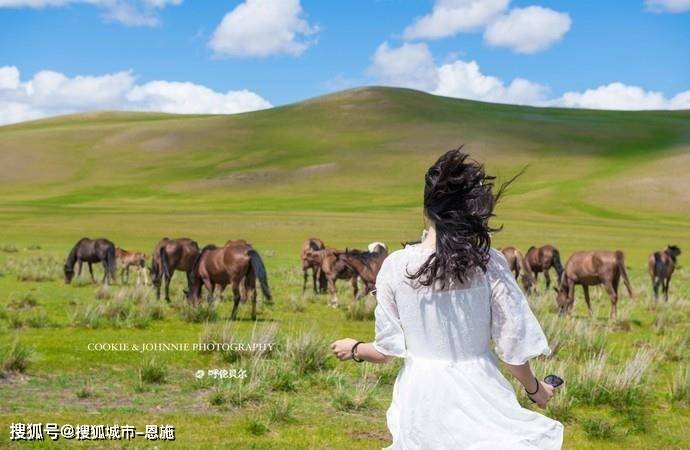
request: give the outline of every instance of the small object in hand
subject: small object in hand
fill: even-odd
[[[564,381],[561,377],[552,374],[545,377],[544,382],[554,387],[554,388],[558,387],[564,383]]]

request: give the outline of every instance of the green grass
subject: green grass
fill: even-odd
[[[494,246],[553,243],[565,258],[573,250],[604,248],[624,250],[636,293],[634,302],[623,295],[617,323],[608,324],[608,298],[596,288],[593,292],[594,318],[588,318],[580,290],[573,319],[558,319],[552,293],[540,293],[531,303],[557,350],[554,358],[534,363],[540,372],[563,373],[568,387],[546,413],[566,422],[565,448],[685,448],[690,418],[688,391],[690,272],[682,266],[673,278],[671,303],[652,307],[646,264],[649,253],[671,243],[690,250],[690,114],[686,112],[624,112],[529,108],[440,98],[408,90],[375,88],[355,90],[271,110],[232,116],[183,116],[141,113],[105,113],[68,116],[0,128],[0,361],[7,365],[0,380],[0,437],[4,446],[11,421],[78,423],[169,423],[177,426],[177,447],[294,448],[380,448],[389,441],[384,420],[397,367],[341,364],[329,356],[328,343],[340,337],[373,338],[372,304],[352,305],[349,283],[339,283],[340,309],[329,308],[326,295],[301,295],[300,246],[305,237],[318,236],[334,247],[363,247],[371,241],[385,240],[391,248],[418,236],[422,225],[421,204],[423,173],[441,152],[461,144],[503,181],[529,163],[528,170],[499,205],[495,222],[505,226],[495,237]],[[184,305],[182,273],[174,275],[171,303],[159,302],[145,289],[117,285],[103,290],[91,284],[87,267],[72,285],[63,284],[61,266],[72,244],[84,235],[110,238],[125,249],[149,252],[161,237],[191,236],[202,245],[245,237],[263,254],[275,300],[271,306],[259,299],[257,327],[250,319],[251,304],[241,304],[237,322],[226,325],[232,307],[228,298],[194,312]],[[233,342],[274,339],[278,348],[257,357],[238,349],[222,352],[176,351],[88,351],[88,343],[162,343]],[[220,380],[194,374],[213,369],[245,369],[249,378]],[[604,374],[598,379],[585,370],[595,354],[605,354]],[[102,267],[94,266],[96,279],[102,278]]]

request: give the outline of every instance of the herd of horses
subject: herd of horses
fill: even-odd
[[[235,320],[240,302],[252,299],[252,319],[256,319],[257,282],[266,301],[272,301],[266,268],[260,255],[249,242],[241,239],[228,241],[222,246],[210,245],[200,248],[197,242],[188,238],[171,239],[166,237],[160,240],[152,251],[150,268],[146,268],[147,255],[140,252],[129,252],[115,246],[110,240],[81,238],[69,253],[64,266],[65,283],[71,283],[77,266],[77,276],[81,275],[83,263],[87,263],[91,279],[95,283],[91,264],[102,263],[104,270],[103,283],[115,282],[118,265],[122,280],[128,283],[130,266],[137,270],[137,283],[148,284],[148,273],[159,300],[163,287],[165,299],[170,302],[170,283],[175,271],[185,272],[187,279],[186,299],[193,305],[198,305],[202,296],[202,289],[206,288],[209,302],[213,301],[217,289],[221,297],[227,286],[231,286],[234,304],[230,319]],[[621,279],[632,299],[632,287],[626,271],[624,253],[620,251],[576,251],[563,266],[559,250],[550,244],[539,247],[530,247],[525,254],[513,246],[501,248],[509,267],[528,296],[536,291],[539,274],[543,274],[547,290],[552,286],[550,271],[555,271],[558,280],[554,288],[560,314],[571,314],[575,298],[575,286],[582,286],[588,310],[592,314],[589,292],[589,286],[603,285],[611,300],[610,318],[617,318],[618,289]],[[340,250],[326,246],[321,239],[313,237],[303,241],[300,255],[303,278],[302,294],[306,292],[310,270],[313,290],[316,294],[329,293],[331,306],[337,307],[338,302],[336,280],[348,280],[352,287],[354,301],[374,291],[377,275],[388,253],[388,247],[383,242],[372,242],[366,250],[350,249]],[[656,302],[661,290],[667,302],[670,282],[682,250],[674,245],[668,245],[666,249],[652,253],[649,257],[648,267]],[[360,279],[365,289],[359,289]]]
[[[208,290],[208,301],[212,301],[216,288],[220,288],[220,295],[229,284],[233,293],[233,308],[230,319],[235,320],[240,301],[252,300],[252,319],[256,320],[256,284],[257,278],[263,295],[267,301],[272,300],[265,266],[259,253],[246,240],[229,240],[221,247],[214,245],[208,245],[201,249],[196,241],[188,238],[171,239],[166,237],[160,240],[154,248],[151,258],[150,274],[152,283],[156,290],[156,298],[160,299],[162,286],[164,289],[165,299],[170,302],[170,283],[176,271],[184,272],[187,277],[187,287],[184,291],[187,300],[194,305],[198,305],[202,295],[202,287]],[[82,238],[74,246],[68,256],[64,266],[65,282],[70,283],[75,273],[75,266],[78,267],[77,276],[81,275],[82,265],[86,261],[93,282],[92,264],[101,262],[104,269],[103,283],[115,282],[117,266],[121,266],[121,277],[128,280],[130,267],[138,268],[137,283],[143,275],[144,283],[148,284],[145,253],[129,252],[115,246],[113,242],[105,238],[96,239]]]
[[[559,252],[553,245],[545,245],[539,248],[531,247],[524,256],[515,246],[501,249],[516,278],[521,280],[523,288],[528,295],[535,289],[539,272],[544,274],[547,290],[551,283],[549,273],[551,269],[555,270],[559,281],[556,287],[556,302],[561,314],[570,314],[574,305],[576,285],[581,285],[590,315],[592,311],[589,293],[589,286],[603,285],[611,300],[610,318],[615,319],[617,315],[618,289],[620,281],[624,283],[630,298],[633,298],[632,287],[626,271],[624,255],[623,251],[576,251],[570,257],[565,266],[562,265]],[[652,280],[655,303],[658,299],[659,289],[663,291],[665,301],[668,301],[668,292],[671,279],[677,263],[677,258],[681,253],[680,248],[674,245],[668,245],[666,249],[652,253],[649,257],[648,270]]]

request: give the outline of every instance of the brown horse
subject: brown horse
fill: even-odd
[[[160,299],[161,284],[164,278],[165,284],[165,297],[166,301],[170,302],[169,289],[170,283],[175,271],[184,271],[187,275],[188,285],[190,278],[190,272],[199,253],[199,247],[197,242],[188,238],[170,239],[166,237],[160,240],[154,249],[152,256],[151,274],[153,283],[156,288],[156,293],[157,299]]]
[[[130,266],[134,266],[137,270],[137,285],[140,284],[142,275],[144,280],[144,284],[148,286],[148,277],[146,269],[145,271],[146,255],[141,252],[130,252],[116,246],[116,254],[117,262],[120,267],[120,275],[123,282],[128,284],[129,280],[129,270]]]
[[[198,304],[203,286],[209,291],[208,301],[211,302],[214,285],[219,285],[223,287],[230,284],[232,288],[234,299],[233,309],[231,315],[231,320],[235,320],[240,300],[240,284],[243,280],[247,295],[252,299],[252,319],[256,320],[256,281],[258,277],[263,296],[268,301],[272,300],[264,264],[259,254],[245,241],[230,241],[224,246],[219,248],[213,245],[206,246],[200,253],[194,264],[188,286],[187,297],[192,304]]]
[[[385,246],[377,246],[374,252],[355,250],[347,250],[339,255],[340,259],[342,260],[357,273],[358,277],[364,281],[365,285],[364,292],[362,296],[374,291],[375,289],[376,278],[383,262],[388,255],[388,253]],[[355,299],[361,298],[356,295]]]
[[[622,251],[582,251],[573,253],[567,263],[561,279],[559,288],[554,288],[557,293],[557,302],[561,315],[566,313],[570,314],[574,303],[574,289],[576,284],[582,285],[590,317],[592,313],[589,294],[589,286],[603,284],[611,299],[611,307],[610,318],[615,319],[617,314],[618,289],[620,278],[622,278],[631,299],[633,298],[632,288],[625,267],[624,255]]]
[[[356,272],[344,262],[340,256],[341,252],[332,248],[326,248],[322,250],[308,250],[305,254],[306,258],[313,263],[319,264],[321,273],[325,276],[327,283],[327,287],[331,298],[330,303],[332,307],[337,307],[338,303],[337,294],[335,283],[337,279],[350,280],[353,290],[353,295],[356,299],[358,291],[358,277]]]
[[[677,262],[677,258],[681,253],[680,248],[674,245],[668,245],[664,251],[658,251],[649,256],[648,267],[652,280],[655,303],[658,298],[659,287],[661,287],[664,294],[664,298],[667,303],[668,299],[668,293],[670,281]]]
[[[317,238],[309,238],[303,242],[300,256],[304,279],[303,284],[303,295],[306,290],[308,277],[308,271],[312,269],[313,290],[315,294],[325,291],[327,283],[326,276],[321,270],[321,264],[319,259],[306,255],[310,251],[316,251],[325,249],[325,245],[323,241]],[[319,289],[317,289],[317,277],[319,280]]]
[[[511,246],[501,249],[501,250],[508,263],[510,269],[514,274],[517,281],[520,277],[521,272],[522,274],[522,281],[523,287],[526,293],[530,293],[535,285],[536,283],[530,271],[526,268],[526,264],[524,256],[517,248]]]
[[[547,245],[537,248],[533,246],[529,248],[525,257],[525,272],[529,273],[534,282],[535,287],[538,280],[538,274],[543,272],[546,282],[547,290],[551,284],[551,279],[548,271],[553,267],[557,273],[559,281],[562,275],[563,269],[559,251],[551,245]],[[527,286],[528,283],[523,279],[523,285],[527,291],[532,288]]]
[[[108,281],[116,282],[116,263],[115,245],[109,240],[102,238],[93,240],[88,238],[81,238],[74,246],[69,253],[64,266],[65,283],[69,284],[72,280],[74,276],[74,266],[78,263],[78,271],[77,276],[81,275],[83,261],[87,263],[93,283],[96,283],[93,273],[92,264],[94,263],[101,262],[104,268],[103,284],[108,284]]]

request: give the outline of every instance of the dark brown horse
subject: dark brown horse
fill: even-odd
[[[316,258],[308,256],[308,251],[316,251],[325,249],[325,245],[323,241],[317,238],[309,238],[303,242],[300,256],[304,279],[303,284],[303,295],[306,290],[308,275],[308,271],[312,270],[313,290],[315,294],[325,291],[327,284],[327,280],[325,275],[321,270],[321,262]],[[319,281],[319,287],[317,290],[317,278]]]
[[[358,277],[364,281],[365,287],[364,292],[362,296],[374,291],[375,289],[376,278],[383,262],[388,255],[388,253],[385,246],[377,246],[373,252],[356,250],[347,250],[339,255],[340,259],[342,260],[357,273]],[[355,299],[359,298],[356,294]]]
[[[148,277],[146,269],[145,271],[146,255],[141,252],[130,252],[119,247],[116,247],[116,256],[117,262],[120,267],[120,276],[123,283],[129,283],[129,270],[132,265],[137,269],[137,284],[139,284],[143,274],[144,285],[148,285]]]
[[[655,252],[649,257],[648,266],[652,281],[655,303],[658,298],[659,287],[661,287],[664,294],[664,298],[667,303],[668,299],[668,293],[670,281],[677,262],[677,258],[681,253],[680,248],[674,245],[668,245],[665,250]]]
[[[589,294],[589,286],[603,284],[611,299],[611,307],[610,318],[615,319],[617,315],[618,287],[621,277],[632,300],[633,297],[632,288],[625,267],[624,255],[622,251],[582,251],[573,253],[567,263],[561,279],[559,288],[554,288],[557,293],[557,302],[561,314],[570,314],[574,303],[574,287],[578,284],[583,286],[585,298],[590,316],[592,313]]]
[[[101,262],[104,268],[104,276],[102,282],[107,285],[109,281],[116,282],[116,258],[115,245],[109,240],[102,238],[93,240],[88,238],[81,238],[74,246],[68,255],[64,267],[65,282],[69,284],[72,280],[74,276],[74,266],[78,263],[78,271],[77,276],[81,276],[82,266],[83,262],[87,262],[92,281],[96,283],[93,273],[92,264]]]
[[[326,249],[313,251],[311,250],[307,251],[305,255],[308,260],[320,265],[320,271],[325,276],[330,297],[330,305],[337,308],[338,302],[335,281],[341,279],[346,280],[351,280],[351,284],[353,289],[353,295],[356,299],[358,291],[358,274],[339,257],[342,252],[332,248],[324,248]]]
[[[560,257],[559,251],[551,245],[547,245],[537,248],[533,246],[529,248],[525,257],[525,272],[529,273],[534,281],[535,287],[538,280],[538,274],[543,272],[546,282],[547,290],[551,284],[551,279],[549,273],[550,268],[554,268],[558,275],[557,280],[561,278],[563,272],[563,268]],[[527,290],[531,290],[531,286],[523,279],[523,285]]]
[[[187,275],[188,285],[190,278],[190,272],[199,253],[199,247],[197,242],[188,238],[170,239],[166,237],[160,240],[154,249],[152,256],[151,274],[153,283],[156,288],[156,293],[157,299],[160,299],[161,284],[164,279],[165,285],[165,297],[166,301],[170,302],[169,289],[170,283],[175,271],[184,271]]]
[[[522,274],[522,281],[523,287],[526,293],[530,293],[533,289],[536,283],[530,271],[526,267],[525,256],[517,248],[510,246],[502,249],[501,250],[508,263],[510,269],[514,274],[517,281],[520,277],[521,272]]]
[[[267,273],[263,261],[257,251],[245,241],[229,241],[226,245],[220,248],[212,245],[206,246],[200,253],[193,267],[187,293],[188,300],[193,304],[198,304],[203,286],[209,291],[208,301],[211,302],[214,285],[219,285],[223,287],[230,284],[232,288],[234,304],[230,320],[235,320],[241,297],[240,292],[240,283],[243,282],[248,297],[252,299],[252,319],[256,320],[256,279],[258,278],[263,295],[266,300],[271,300],[271,294],[267,279]]]

